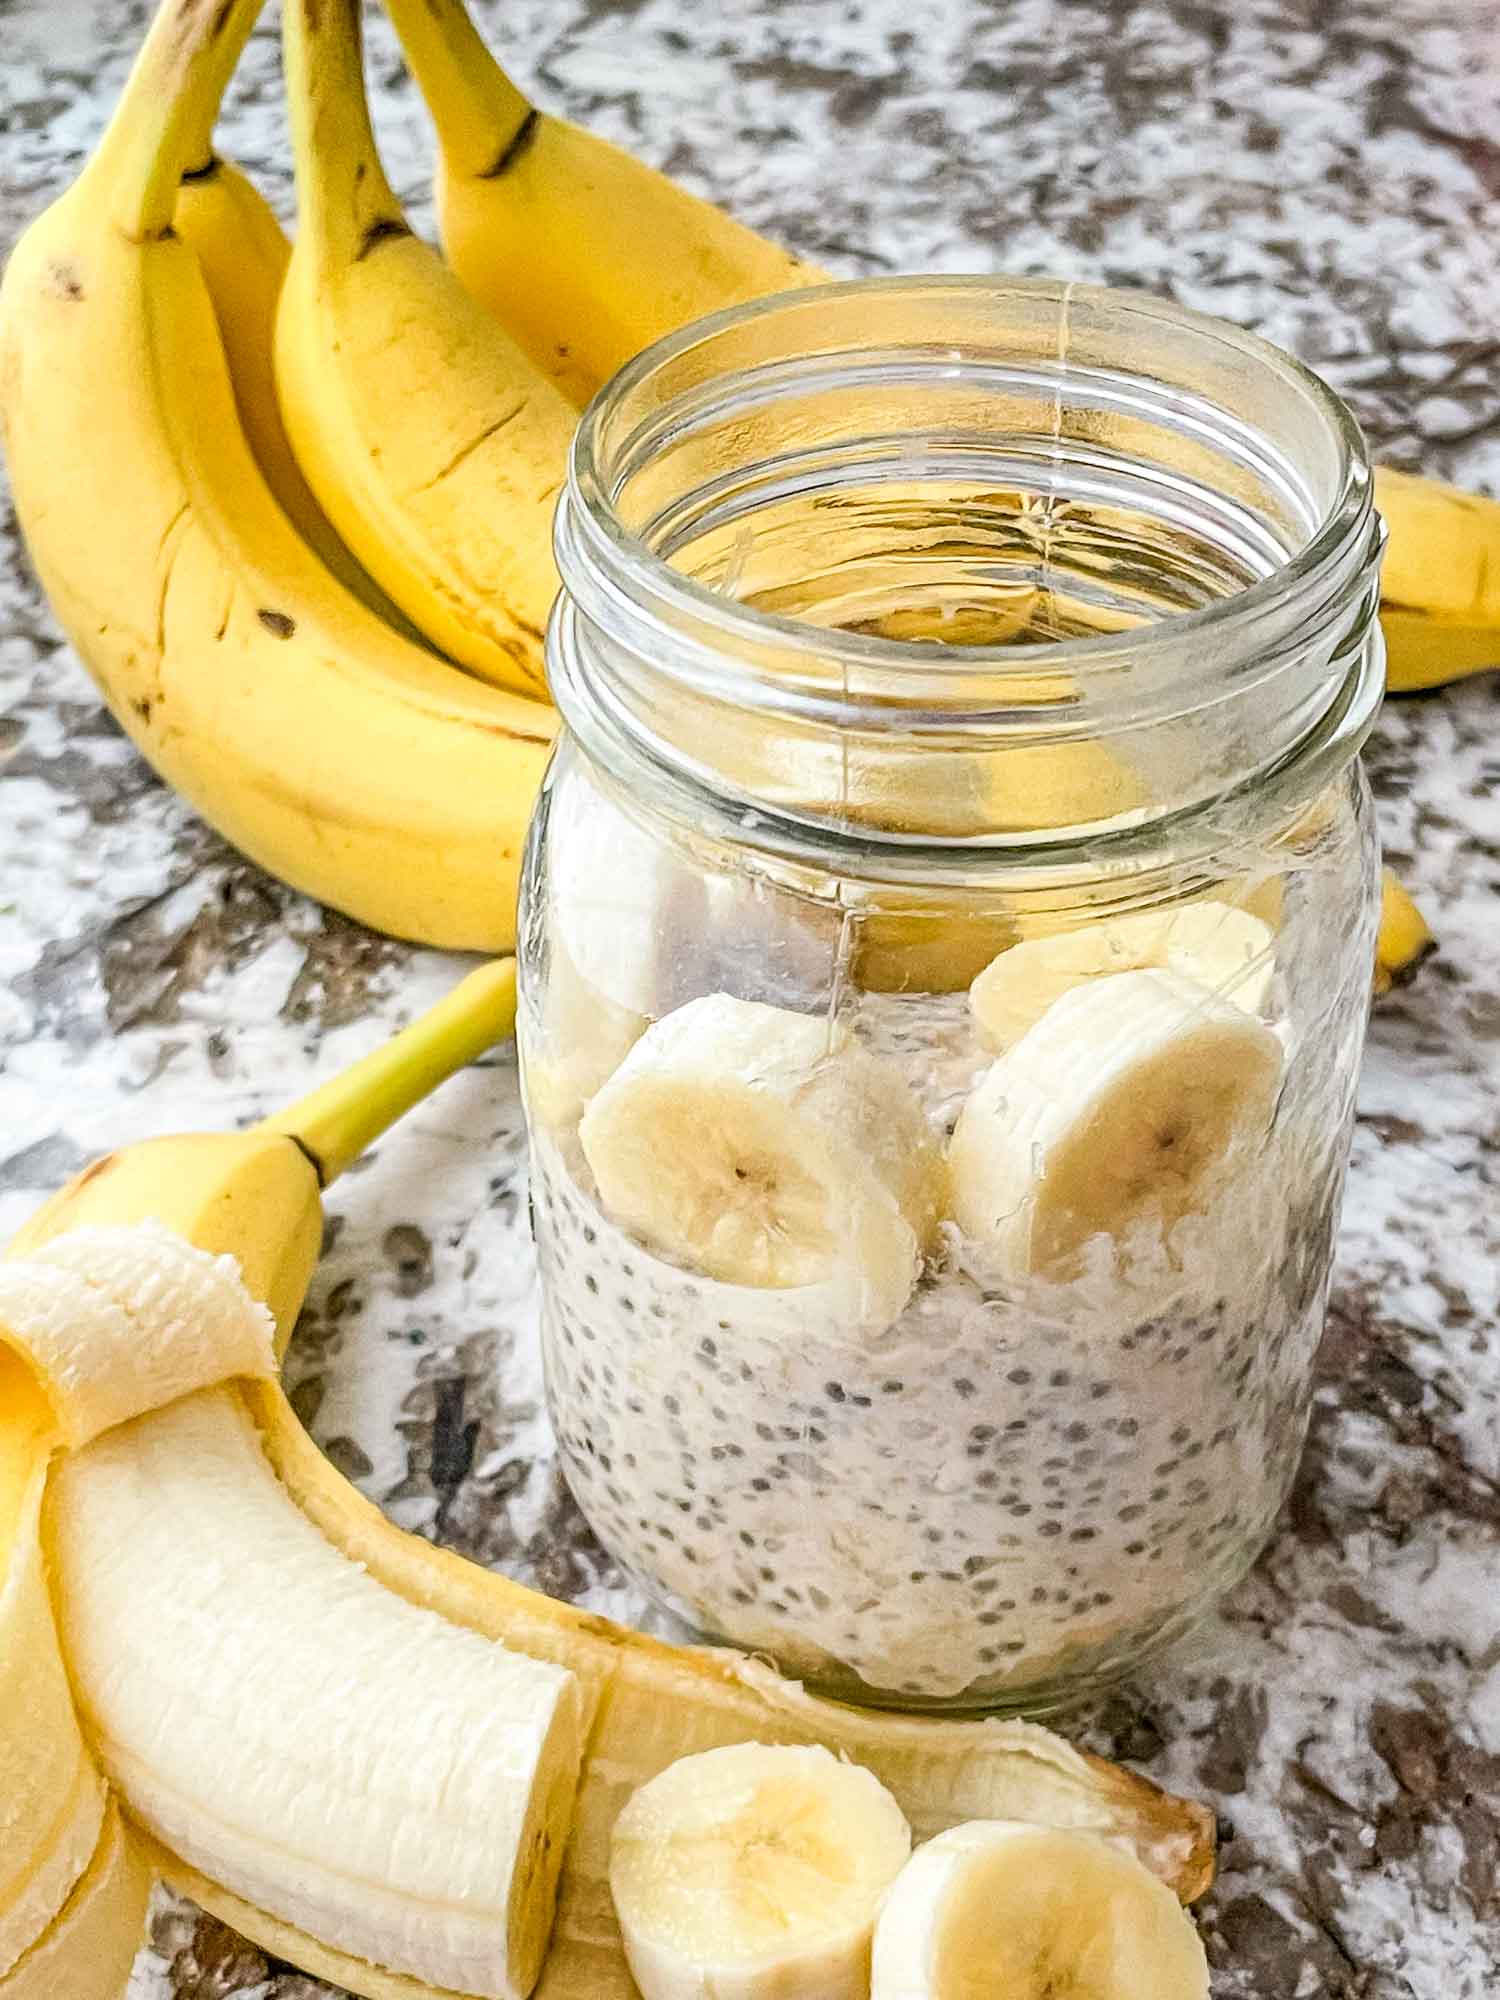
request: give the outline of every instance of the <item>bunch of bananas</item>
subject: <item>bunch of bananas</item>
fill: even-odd
[[[424,1019],[293,1109],[254,1131],[151,1140],[96,1162],[31,1218],[0,1264],[0,2000],[119,2000],[140,1933],[149,1871],[158,1872],[275,1955],[370,2000],[522,2000],[623,2000],[661,1912],[622,1844],[610,1888],[610,1834],[628,1797],[678,1761],[729,1745],[824,1745],[820,1770],[864,1766],[868,1794],[890,1793],[887,1820],[922,1839],[973,1818],[1101,1836],[1135,1860],[1146,1913],[1201,1894],[1213,1872],[1212,1815],[1027,1723],[955,1723],[858,1712],[814,1699],[752,1660],[663,1644],[535,1594],[392,1527],[317,1451],[281,1390],[276,1368],[319,1253],[322,1191],[388,1123],[512,1026],[515,969],[507,962],[482,967]],[[788,1922],[808,1900],[796,1839],[818,1848],[821,1783],[775,1824],[789,1840]],[[1057,1854],[1063,1889],[1076,1859],[1081,1894],[1100,1865],[1097,1841]],[[772,1836],[748,1813],[743,1844],[753,1858]],[[886,1834],[879,1887],[904,1857]]]
[[[389,9],[439,130],[438,208],[447,261],[413,235],[380,165],[364,90],[358,0],[285,0],[285,51],[300,210],[295,250],[252,185],[211,147],[219,100],[264,0],[165,0],[103,141],[76,184],[24,234],[0,287],[0,406],[20,523],[56,613],[120,722],[158,771],[234,844],[290,884],[379,929],[439,946],[495,950],[511,943],[521,838],[556,728],[542,669],[542,631],[555,586],[548,531],[577,407],[639,348],[701,313],[821,276],[624,153],[532,107],[492,59],[459,0],[389,0]],[[1393,688],[1423,687],[1500,660],[1500,505],[1387,472],[1379,493],[1391,530],[1385,613]],[[1396,927],[1381,947],[1387,976],[1403,969]]]

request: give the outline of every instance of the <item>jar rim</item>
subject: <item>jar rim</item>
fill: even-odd
[[[599,390],[584,411],[573,439],[564,504],[588,554],[647,593],[655,607],[712,636],[727,651],[771,643],[789,652],[875,671],[962,678],[965,670],[1020,683],[1090,665],[1128,671],[1161,650],[1164,639],[1191,643],[1253,626],[1273,611],[1284,616],[1288,598],[1315,597],[1324,578],[1337,568],[1373,512],[1373,482],[1361,430],[1346,404],[1312,368],[1259,335],[1142,290],[1048,279],[961,274],[858,279],[783,291],[702,317],[642,350]],[[814,299],[832,305],[849,299],[903,296],[1059,299],[1097,304],[1221,343],[1289,378],[1322,413],[1340,454],[1338,489],[1304,543],[1264,575],[1210,602],[1128,630],[995,644],[903,639],[827,626],[749,604],[699,581],[656,552],[618,513],[601,433],[620,405],[657,373],[703,344]]]

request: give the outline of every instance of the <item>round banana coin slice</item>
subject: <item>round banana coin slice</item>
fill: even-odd
[[[1122,1241],[1141,1223],[1156,1221],[1165,1233],[1188,1214],[1207,1212],[1231,1158],[1254,1147],[1266,1132],[1282,1071],[1283,1046],[1272,1029],[1204,988],[1168,972],[1132,971],[1088,981],[1063,994],[983,1076],[959,1116],[949,1152],[955,1218],[961,1230],[1014,1277],[1068,1278],[1088,1240],[1102,1233]]]
[[[899,1068],[865,1051],[828,1019],[717,993],[690,1002],[652,1025],[590,1102],[580,1126],[580,1143],[606,1212],[649,1249],[711,1279],[755,1288],[819,1288],[807,1304],[839,1327],[869,1333],[883,1330],[904,1308],[941,1211],[946,1183],[939,1148]]]
[[[1190,979],[1253,1015],[1260,1009],[1274,973],[1274,932],[1259,916],[1221,901],[1209,900],[1168,910],[1130,913],[1053,936],[1030,939],[1001,952],[971,984],[970,1002],[982,1040],[997,1051],[1013,1046],[1064,993],[1090,981],[1134,970],[1166,970]]]
[[[1128,1852],[1095,1834],[1003,1821],[979,1821],[953,1828],[922,1847],[898,1877],[879,1916],[873,1951],[872,2000],[1152,2000],[1207,2000],[1209,1976],[1202,1940],[1172,1892]]]
[[[882,1898],[911,1854],[911,1831],[896,1801],[872,1773],[817,1746],[768,1746],[750,1743],[722,1747],[679,1760],[637,1791],[616,1822],[611,1849],[610,1882],[631,1971],[646,2000],[868,2000],[872,1930]]]

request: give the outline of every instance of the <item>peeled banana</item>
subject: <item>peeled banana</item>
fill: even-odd
[[[394,1595],[335,1550],[292,1502],[267,1465],[243,1402],[208,1390],[113,1431],[60,1465],[50,1504],[62,1633],[90,1740],[137,1822],[190,1864],[337,1949],[444,1989],[489,2000],[520,2000],[533,1986],[546,1944],[580,1757],[580,1703],[573,1675],[481,1638]]]
[[[545,698],[542,635],[559,583],[551,552],[552,508],[563,479],[577,412],[410,227],[383,171],[368,113],[362,66],[359,0],[284,0],[284,52],[297,171],[300,223],[276,318],[275,368],[280,404],[300,464],[339,533],[378,582],[446,656],[498,685]]]
[[[1190,1919],[1156,1879],[1127,1853],[1094,1835],[1004,1822],[961,1825],[927,1844],[909,1861],[886,1900],[876,1929],[871,2000],[1061,2000],[1208,2000],[1209,1976],[1204,1948]]]
[[[870,1772],[817,1746],[771,1746],[747,1742],[680,1759],[636,1792],[616,1821],[611,1844],[610,1884],[631,1972],[645,2000],[844,2000],[869,2000],[871,1938],[880,1903],[911,1854],[911,1830],[895,1800]]]
[[[91,1718],[125,1701],[151,1637],[125,1603],[111,1609],[114,1585],[91,1575],[91,1548],[124,1532],[89,1484],[91,1459],[148,1546],[161,1531],[146,1464],[159,1471],[180,1521],[203,1507],[190,1579],[163,1548],[159,1566],[185,1602],[160,1608],[182,1634],[168,1665],[172,1689],[201,1688],[209,1715],[238,1699],[214,1633],[237,1633],[239,1614],[218,1593],[215,1564],[245,1576],[251,1548],[236,1524],[237,1495],[287,1557],[286,1602],[322,1577],[348,1579],[349,1565],[425,1614],[576,1680],[587,1748],[560,1885],[557,1922],[537,1990],[544,2000],[627,2000],[632,1991],[608,1886],[609,1835],[628,1796],[678,1757],[736,1742],[820,1744],[861,1764],[889,1789],[919,1838],[976,1814],[1095,1829],[1123,1841],[1185,1897],[1200,1893],[1211,1871],[1212,1822],[1204,1812],[1027,1724],[933,1722],[859,1713],[816,1700],[757,1663],[698,1649],[679,1650],[551,1601],[391,1527],[318,1453],[274,1380],[243,1380],[103,1434],[63,1476],[58,1525],[70,1622],[77,1615],[89,1663],[82,1677]],[[9,1253],[33,1259],[60,1235],[83,1225],[117,1228],[148,1217],[214,1255],[235,1249],[248,1290],[276,1308],[279,1342],[288,1338],[315,1250],[319,1191],[381,1127],[510,1022],[515,1001],[509,968],[484,969],[438,1013],[268,1127],[217,1139],[164,1140],[111,1157],[46,1204]],[[170,1879],[275,1954],[374,2000],[430,2000],[442,1991],[425,1975],[383,1969],[347,1946],[391,1952],[391,1907],[366,1898],[371,1884],[340,1884],[358,1928],[317,1936],[296,1918],[334,1930],[323,1894],[347,1839],[376,1840],[389,1808],[372,1809],[369,1828],[301,1826],[306,1900],[274,1915],[261,1902],[267,1824],[217,1826],[212,1812],[179,1811],[193,1773],[176,1770],[170,1744],[154,1742],[142,1719],[130,1727],[137,1754],[120,1762],[162,1834],[147,1852]],[[212,1736],[219,1798],[254,1798],[258,1772],[284,1769],[277,1757],[300,1738],[292,1721],[279,1738],[274,1704],[246,1721],[257,1751],[227,1726]],[[449,1938],[450,1909],[424,1907],[431,1881],[398,1842],[386,1858],[413,1871],[398,1935]],[[309,1741],[307,1780],[331,1798],[352,1780]],[[119,1624],[122,1690],[112,1687],[104,1634]],[[421,1788],[420,1743],[392,1733],[410,1755],[409,1782]],[[333,1570],[303,1535],[300,1522],[320,1530]],[[266,1600],[261,1616],[273,1632],[278,1609]],[[117,1558],[133,1572],[135,1559],[122,1541]],[[149,1574],[135,1573],[148,1599],[156,1587]],[[454,1875],[470,1881],[454,1846]]]
[[[1387,640],[1387,686],[1396,694],[1434,687],[1467,674],[1500,666],[1500,501],[1467,493],[1442,483],[1381,467],[1376,470],[1376,500],[1389,534],[1381,575],[1381,622]]]
[[[447,260],[472,295],[498,318],[567,396],[580,408],[610,376],[652,341],[707,313],[799,284],[819,283],[824,276],[610,143],[533,107],[500,68],[459,0],[388,0],[387,8],[436,123],[440,149],[437,206]]]
[[[556,726],[551,709],[478,685],[397,635],[337,583],[292,529],[245,443],[209,297],[195,255],[171,227],[186,135],[202,128],[201,103],[216,103],[261,0],[195,1],[159,13],[104,142],[78,182],[23,235],[0,284],[0,408],[19,519],[54,608],[120,721],[146,755],[231,840],[286,881],[387,931],[446,946],[504,945],[513,939],[515,881],[526,820]]]

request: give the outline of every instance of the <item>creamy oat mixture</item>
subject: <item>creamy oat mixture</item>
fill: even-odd
[[[570,1482],[596,1530],[646,1587],[706,1635],[757,1650],[836,1693],[906,1701],[1044,1700],[1052,1677],[1104,1676],[1183,1627],[1247,1565],[1269,1531],[1300,1451],[1342,1161],[1343,1107],[1305,1105],[1217,1188],[1210,1212],[1120,1246],[1097,1238],[1079,1275],[1065,1283],[1000,1280],[950,1224],[897,1322],[874,1338],[839,1335],[812,1319],[796,1293],[713,1282],[651,1254],[608,1220],[571,1133],[535,1131],[533,1200],[544,1281],[544,1343],[554,1421]],[[946,1131],[987,1056],[973,1045],[965,996],[919,999],[865,997],[854,1025],[864,1043],[899,1063],[936,1129]]]

